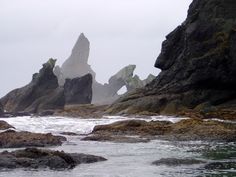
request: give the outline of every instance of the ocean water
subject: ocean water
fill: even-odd
[[[158,116],[147,118],[131,118],[116,116],[111,116],[98,119],[91,118],[91,119],[68,118],[60,117],[27,117],[5,118],[0,118],[0,120],[3,120],[14,126],[19,131],[27,131],[41,133],[48,133],[59,134],[62,132],[73,132],[79,134],[78,136],[66,136],[68,140],[62,146],[52,147],[49,149],[62,150],[66,152],[70,152],[84,153],[102,156],[108,159],[107,161],[90,164],[82,164],[71,170],[55,171],[47,169],[29,170],[25,169],[7,170],[0,172],[0,177],[40,177],[44,176],[51,177],[132,177],[178,177],[221,176],[236,176],[236,170],[234,169],[208,171],[203,168],[204,164],[176,166],[158,166],[152,165],[153,161],[163,158],[193,158],[206,161],[207,162],[213,162],[218,159],[214,159],[216,153],[221,152],[225,152],[224,157],[219,160],[223,161],[236,161],[236,147],[235,143],[221,143],[196,141],[176,142],[156,140],[146,143],[137,143],[133,144],[125,143],[98,142],[86,141],[81,141],[80,139],[93,130],[94,126],[103,124],[107,124],[121,120],[132,119],[139,119],[148,121],[155,120],[168,120],[174,122],[181,120],[180,118],[162,116]],[[16,149],[1,149],[0,151],[8,150],[10,151]],[[213,153],[205,153],[208,151]]]

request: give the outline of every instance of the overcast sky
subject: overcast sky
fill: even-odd
[[[103,83],[108,81],[109,77],[128,64],[137,64],[136,73],[143,79],[150,73],[157,75],[160,71],[153,66],[160,51],[161,44],[167,34],[184,21],[187,14],[187,10],[191,0],[0,0],[0,81],[1,85],[0,90],[0,96],[2,96],[11,90],[22,86],[30,82],[33,73],[38,72],[44,62],[52,57],[58,59],[58,64],[62,64],[69,56],[73,46],[82,31],[90,41],[90,52],[89,63],[97,74],[97,80]]]

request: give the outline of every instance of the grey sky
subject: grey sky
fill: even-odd
[[[109,77],[128,64],[137,64],[136,73],[143,79],[150,73],[157,75],[159,71],[153,67],[155,61],[160,51],[161,44],[167,34],[171,31],[185,19],[187,14],[187,10],[191,0],[0,0],[0,81],[1,85],[0,92],[0,97],[15,88],[21,87],[30,81],[33,73],[37,72],[48,58],[57,58],[60,65],[69,57],[72,48],[80,33],[83,32],[90,41],[90,54],[89,63],[97,74],[97,80],[103,83],[107,81]]]

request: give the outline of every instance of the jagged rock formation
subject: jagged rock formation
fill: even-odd
[[[153,78],[151,75],[146,79],[143,82],[137,75],[133,76],[134,71],[136,67],[136,65],[129,65],[125,67],[124,67],[109,79],[108,84],[103,84],[105,85],[99,84],[100,83],[94,85],[94,90],[95,94],[92,96],[94,96],[93,101],[96,104],[110,104],[116,100],[121,96],[119,94],[118,96],[118,91],[124,86],[126,87],[127,91],[128,92],[129,92],[135,89],[143,87],[146,85],[146,82],[150,82]]]
[[[53,70],[56,60],[50,59],[47,63],[43,64],[43,68],[39,71],[39,73],[34,74],[31,82],[27,85],[21,88],[13,90],[1,99],[2,104],[4,105],[4,109],[11,112],[17,112],[21,111],[32,112],[37,112],[40,110],[47,109],[51,109],[62,108],[64,105],[63,92],[64,91],[58,88],[58,84],[57,77],[53,74]]]
[[[73,102],[78,104],[83,103],[91,103],[91,98],[92,90],[91,86],[92,80],[92,75],[85,76],[81,78],[76,78],[72,80],[67,80],[66,88],[59,87],[57,78],[54,74],[53,71],[56,61],[57,60],[49,59],[47,63],[43,64],[43,68],[38,73],[34,74],[31,82],[27,85],[21,88],[13,90],[5,96],[0,100],[3,105],[5,110],[9,112],[20,112],[22,111],[36,113],[46,110],[50,110],[59,109],[63,108],[65,104]]]
[[[69,58],[63,63],[61,67],[57,66],[55,68],[54,72],[57,77],[58,77],[59,85],[62,86],[64,85],[65,81],[65,79],[72,79],[77,77],[81,77],[89,73],[92,74],[94,81],[95,79],[95,72],[92,70],[90,65],[88,65],[88,60],[90,49],[90,44],[89,40],[85,37],[83,33],[81,33],[75,45],[72,50],[72,52]]]
[[[162,70],[155,80],[149,84],[144,88],[134,92],[116,102],[108,112],[113,113],[135,113],[143,111],[147,111],[159,113],[173,114],[186,108],[191,109],[205,108],[210,106],[231,105],[236,103],[236,52],[236,3],[232,0],[194,0],[190,6],[186,20],[172,32],[168,35],[162,45],[162,49],[160,54],[156,61],[155,66]]]
[[[93,76],[93,82],[92,86],[93,90],[93,94],[92,103],[97,104],[109,104],[119,98],[119,95],[116,93],[125,85],[127,89],[129,91],[142,87],[151,80],[152,80],[154,76],[149,76],[146,80],[142,81],[137,75],[133,77],[133,73],[136,67],[135,65],[131,65],[127,66],[122,69],[116,74],[110,78],[108,84],[101,84],[95,80],[96,73],[90,68],[92,67],[88,64],[88,60],[90,48],[90,44],[87,38],[82,33],[79,37],[73,49],[70,57],[65,61],[61,67],[56,66],[54,70],[54,74],[58,77],[58,82],[61,87],[63,87],[65,83],[66,79],[72,79],[77,77],[81,77],[89,73]]]
[[[65,101],[67,105],[80,104],[84,104],[91,103],[92,99],[92,75],[90,74],[88,74],[84,76],[79,78],[70,79],[66,79],[66,81],[64,85],[64,89]]]

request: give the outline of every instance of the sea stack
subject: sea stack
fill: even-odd
[[[61,80],[59,84],[64,86],[65,80],[66,79],[72,79],[77,77],[81,77],[89,73],[92,74],[92,75],[95,80],[95,73],[91,68],[91,67],[88,63],[89,54],[90,50],[90,43],[83,33],[81,33],[75,45],[72,50],[72,52],[69,58],[63,63],[61,67],[61,71],[56,71],[61,74],[59,78],[63,77],[65,79],[63,80]],[[56,69],[59,70],[59,68]]]
[[[236,105],[236,32],[236,3],[232,0],[194,0],[190,6],[187,18],[184,22],[168,35],[163,43],[161,52],[155,63],[155,67],[159,68],[163,71],[153,81],[145,87],[120,99],[110,107],[109,112],[112,113],[135,113],[147,111],[164,114],[175,114],[185,109],[197,110],[195,109],[205,110],[211,107],[219,107]]]
[[[143,87],[148,82],[154,78],[154,76],[150,76],[146,80],[142,81],[137,75],[133,76],[133,73],[136,67],[135,65],[129,65],[123,68],[118,72],[110,78],[108,84],[102,84],[96,81],[96,74],[88,63],[89,54],[90,50],[90,42],[82,32],[79,37],[72,50],[70,57],[63,63],[61,67],[56,66],[53,73],[57,76],[60,87],[64,87],[64,85],[67,79],[73,79],[79,77],[85,76],[87,74],[91,74],[93,82],[92,83],[92,103],[99,105],[110,104],[119,98],[118,91],[124,86],[126,85],[127,91],[131,91],[137,88]]]

